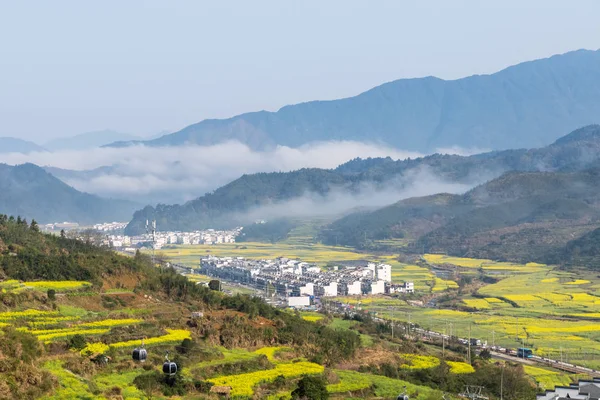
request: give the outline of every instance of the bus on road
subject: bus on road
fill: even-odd
[[[517,357],[522,358],[530,358],[533,356],[533,352],[531,349],[527,348],[518,348],[517,351]]]

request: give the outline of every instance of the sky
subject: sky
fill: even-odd
[[[600,1],[580,0],[575,7],[571,2],[549,0],[457,1],[438,0],[400,1],[311,0],[295,1],[198,1],[106,0],[99,2],[55,0],[46,2],[0,0],[0,136],[11,136],[43,143],[48,140],[106,128],[132,134],[150,136],[162,131],[175,131],[206,118],[223,118],[246,112],[264,109],[274,111],[285,105],[317,99],[331,99],[351,96],[390,80],[434,75],[446,79],[493,72],[513,64],[582,48],[594,50],[600,48]]]

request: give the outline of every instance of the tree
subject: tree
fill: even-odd
[[[491,359],[491,354],[490,350],[486,348],[481,351],[479,357],[485,360],[487,360]]]
[[[305,376],[298,382],[298,386],[292,393],[292,399],[311,400],[325,400],[329,398],[329,395],[326,388],[326,383],[325,379],[321,376]]]
[[[36,219],[32,219],[30,225],[30,229],[35,232],[39,232],[39,227],[37,221],[34,220]]]
[[[66,234],[64,229],[61,229],[60,233],[60,237],[63,239],[67,238],[66,237]]]
[[[56,298],[56,293],[54,289],[48,289],[47,293],[47,297],[51,300],[55,300]]]
[[[87,344],[84,336],[80,334],[77,334],[70,338],[69,343],[69,348],[74,348],[72,349],[80,350],[86,347]]]
[[[220,291],[220,281],[218,280],[211,280],[208,285],[211,290],[216,291]]]

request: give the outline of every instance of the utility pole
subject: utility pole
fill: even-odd
[[[394,337],[394,323],[395,325],[394,318],[394,314],[395,308],[393,307],[391,307],[392,314],[391,315],[391,332],[392,340]]]
[[[445,360],[445,341],[446,331],[445,327],[443,332],[442,339],[442,355]]]
[[[471,323],[469,323],[469,331],[468,348],[468,359],[470,366],[471,364]]]
[[[503,400],[503,377],[504,373],[505,363],[503,363],[501,374],[501,378],[500,395],[500,400]]]
[[[495,347],[495,332],[493,329],[492,334],[493,332],[492,343],[492,347]]]
[[[563,358],[562,345],[560,348],[560,357],[561,363],[563,362]]]
[[[516,337],[517,343],[519,338],[518,333],[518,315],[516,318]]]

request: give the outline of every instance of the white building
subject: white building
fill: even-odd
[[[327,286],[323,286],[324,292],[323,296],[326,297],[332,297],[337,296],[338,292],[338,283],[336,282],[330,282]]]
[[[390,285],[390,286],[389,290],[391,294],[396,293],[414,293],[414,283],[412,282],[404,282],[403,284],[399,285]]]
[[[385,282],[381,280],[379,281],[375,281],[371,282],[370,289],[370,294],[374,295],[378,294],[382,294],[385,293]]]
[[[361,295],[362,293],[362,285],[361,281],[357,280],[352,283],[347,284],[347,289],[348,295]]]
[[[593,381],[581,380],[577,383],[573,383],[569,386],[556,386],[554,390],[548,390],[543,394],[537,394],[537,400],[558,400],[569,399],[592,400],[596,400],[600,399],[600,379],[596,378]]]
[[[314,284],[310,282],[308,283],[307,283],[303,286],[300,287],[300,294],[302,295],[309,296],[313,296],[314,294]]]
[[[390,282],[392,281],[391,270],[391,266],[387,264],[378,264],[376,268],[376,277],[374,277],[378,280],[381,280],[386,282]]]
[[[320,268],[317,266],[313,266],[306,268],[306,272],[309,273],[317,273],[321,272]]]
[[[311,301],[309,296],[299,296],[297,297],[288,297],[287,300],[288,307],[300,308],[309,306],[311,305]]]

